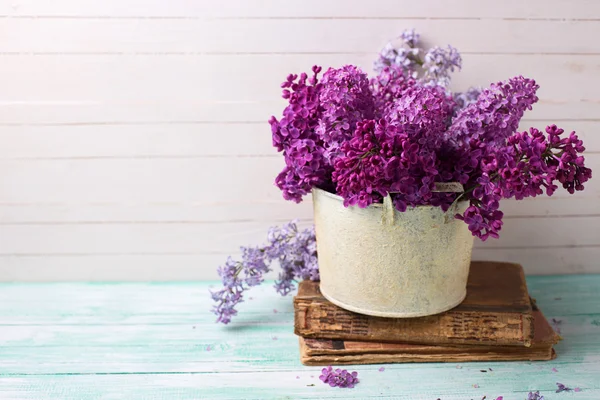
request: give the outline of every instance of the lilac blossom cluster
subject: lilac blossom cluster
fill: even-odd
[[[421,57],[423,50],[418,46],[421,36],[412,29],[404,31],[398,38],[403,42],[401,46],[397,47],[391,42],[387,43],[380,52],[378,57],[375,61],[373,66],[375,71],[379,73],[386,68],[392,66],[397,66],[403,71],[405,75],[415,78],[418,76],[418,69],[424,63]]]
[[[331,366],[326,367],[328,368],[323,368],[320,376],[319,377],[320,380],[325,383],[332,387],[349,388],[353,388],[359,382],[357,372],[349,372],[346,370],[337,369],[333,370]]]
[[[243,294],[249,289],[262,283],[267,272],[271,271],[271,264],[276,260],[280,265],[281,271],[275,284],[275,289],[282,295],[286,295],[295,288],[293,282],[297,280],[319,280],[319,275],[314,228],[299,230],[295,221],[293,221],[280,227],[273,227],[268,230],[268,244],[261,247],[241,247],[241,262],[229,257],[223,266],[219,267],[218,272],[222,280],[223,288],[210,294],[216,303],[212,311],[218,316],[217,322],[228,324],[233,316],[237,315],[236,306],[243,301]]]
[[[432,202],[435,179],[439,174],[436,165],[435,152],[424,151],[417,141],[411,135],[410,126],[389,124],[383,119],[378,121],[367,120],[358,124],[354,137],[343,145],[344,157],[340,157],[336,162],[332,178],[336,185],[337,193],[344,198],[344,206],[357,205],[364,208],[373,203],[381,201],[383,197],[393,193],[392,199],[396,208],[401,211],[405,211],[407,207]]]
[[[508,137],[504,146],[486,146],[487,152],[480,160],[478,169],[471,176],[466,194],[470,204],[464,214],[456,217],[465,221],[473,234],[484,240],[491,236],[497,238],[502,225],[502,213],[499,209],[499,203],[502,198],[514,198],[518,200],[545,194],[551,196],[558,187],[557,182],[571,194],[584,189],[583,183],[587,182],[592,176],[592,171],[584,165],[584,157],[580,155],[585,149],[582,142],[573,131],[568,137],[560,137],[564,130],[552,125],[546,128],[546,135],[535,128],[530,128],[529,132],[516,133]]]
[[[283,86],[292,88],[283,94],[290,102],[280,122],[272,117],[273,141],[279,150],[283,150],[287,168],[275,179],[285,198],[298,201],[315,186],[343,196],[345,206],[367,207],[389,195],[398,211],[421,205],[439,206],[445,211],[459,200],[471,202],[465,212],[457,217],[465,222],[473,234],[481,239],[497,238],[502,227],[503,212],[499,210],[501,198],[514,198],[519,200],[544,194],[551,196],[560,185],[570,193],[584,189],[583,184],[591,178],[591,170],[585,167],[583,152],[585,148],[574,132],[566,137],[560,136],[565,132],[553,125],[547,127],[545,133],[533,127],[527,132],[517,132],[521,118],[538,100],[536,93],[539,87],[534,80],[519,76],[494,84],[478,93],[472,91],[456,96],[440,85],[414,78],[406,74],[407,64],[387,63],[377,76],[369,80],[359,68],[351,66],[328,70],[321,81],[317,83],[316,75],[321,68],[313,67],[312,86],[307,86],[305,73],[295,84],[296,75],[291,75]],[[465,191],[460,195],[435,191],[437,183],[459,182]],[[418,44],[418,35],[413,32],[402,37],[408,47]],[[309,98],[310,107],[302,99]]]
[[[534,80],[520,76],[512,78],[506,82],[500,82],[492,84],[489,89],[484,89],[476,100],[458,112],[447,134],[450,139],[464,142],[471,139],[479,139],[488,144],[503,144],[508,137],[517,130],[519,122],[526,110],[530,110],[533,104],[539,100],[535,93],[539,87]]]
[[[393,106],[396,100],[400,98],[402,93],[407,89],[416,85],[418,81],[406,75],[402,68],[396,65],[392,65],[384,68],[374,77],[370,81],[370,88],[374,99],[376,116],[380,116],[386,114],[389,108]]]
[[[316,130],[317,135],[323,140],[325,161],[331,166],[340,153],[340,145],[351,138],[358,122],[367,119],[373,118],[375,110],[374,98],[371,93],[369,80],[366,74],[356,67],[348,65],[338,69],[331,68],[325,73],[321,82],[322,89],[318,98],[323,109],[322,115]]]
[[[281,85],[283,89],[282,97],[290,102],[283,112],[283,116],[279,121],[273,116],[269,121],[272,131],[273,146],[283,153],[286,163],[286,168],[276,177],[276,184],[282,191],[285,199],[299,202],[303,196],[310,192],[313,186],[324,183],[328,173],[331,173],[323,157],[324,149],[323,138],[315,132],[323,111],[319,97],[322,87],[318,80],[318,75],[322,69],[316,66],[312,68],[313,75],[309,78],[305,72],[299,76],[291,73]]]

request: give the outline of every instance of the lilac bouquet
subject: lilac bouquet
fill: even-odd
[[[218,316],[217,322],[228,324],[237,313],[236,306],[243,301],[243,293],[247,290],[262,283],[264,274],[270,271],[272,262],[280,263],[281,271],[275,285],[276,291],[282,295],[286,295],[294,289],[293,282],[297,280],[318,280],[319,276],[314,228],[303,230],[299,230],[295,221],[290,222],[281,227],[272,227],[268,233],[268,244],[260,247],[241,247],[242,261],[237,261],[230,257],[225,264],[218,269],[224,287],[220,290],[211,293],[213,299],[216,303],[212,311]]]
[[[584,189],[583,184],[592,177],[591,169],[585,167],[583,154],[585,147],[574,131],[565,136],[563,130],[552,124],[542,131],[532,127],[529,131],[517,132],[519,121],[538,99],[536,81],[520,76],[493,84],[487,89],[471,88],[462,94],[448,91],[451,73],[461,68],[462,61],[457,49],[435,47],[426,51],[419,47],[419,35],[410,29],[399,37],[402,46],[396,47],[391,43],[384,47],[374,64],[375,76],[371,78],[357,67],[349,65],[336,69],[330,68],[319,78],[322,68],[314,65],[311,74],[290,74],[282,85],[284,98],[289,102],[280,119],[271,116],[270,122],[274,147],[283,154],[286,166],[274,180],[286,199],[300,202],[315,186],[343,197],[345,206],[366,207],[389,196],[398,211],[421,205],[441,207],[445,212],[456,201],[468,201],[469,205],[463,213],[454,216],[466,223],[472,234],[483,240],[499,236],[503,215],[498,206],[502,198],[522,199],[544,194],[551,196],[560,185],[570,193]],[[274,262],[281,264],[281,272],[274,288],[283,295],[291,292],[295,279],[319,279],[314,229],[300,231],[292,221],[281,228],[270,228],[267,245],[260,247],[242,247],[242,261],[229,260],[219,270],[224,288],[212,293],[219,322],[228,323],[237,312],[235,308],[243,299],[244,291],[261,283]],[[460,183],[465,190],[461,193],[446,193],[437,190],[445,183]]]
[[[284,98],[289,102],[280,119],[270,117],[273,145],[283,154],[286,166],[274,181],[286,199],[298,202],[316,186],[343,197],[345,206],[367,207],[389,195],[398,211],[421,205],[441,207],[445,211],[456,201],[469,201],[465,213],[455,216],[467,223],[472,234],[483,240],[499,236],[503,214],[498,207],[502,198],[520,199],[554,193],[559,184],[570,193],[584,189],[583,184],[591,178],[591,170],[585,167],[582,142],[574,132],[564,136],[564,130],[552,124],[541,131],[533,127],[524,132],[517,132],[520,120],[538,99],[536,92],[539,87],[534,80],[519,76],[494,84],[483,90],[471,89],[464,93],[451,93],[447,88],[451,72],[462,67],[459,52],[450,46],[446,49],[436,47],[426,52],[418,47],[419,37],[413,30],[402,33],[403,47],[386,46],[375,63],[376,76],[371,77],[353,65],[329,69],[320,77],[321,67],[313,66],[311,74],[289,75],[282,85]],[[449,182],[462,184],[464,193],[444,193],[437,190],[440,185]]]

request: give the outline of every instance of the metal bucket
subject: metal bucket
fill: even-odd
[[[419,206],[402,212],[396,211],[388,200],[383,204],[374,204],[366,208],[344,207],[342,197],[314,187],[313,192],[314,214],[322,294],[333,303],[345,309],[367,315],[401,318],[433,315],[450,309],[461,303],[466,295],[466,288],[473,244],[473,237],[464,222],[454,218],[455,213],[464,211],[468,205],[466,201],[459,202],[445,213],[439,207]]]

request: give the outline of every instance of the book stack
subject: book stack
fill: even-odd
[[[516,361],[521,360],[549,360],[556,357],[553,347],[560,339],[529,295],[522,267],[518,264],[494,262],[472,262],[465,300],[457,307],[441,314],[415,318],[386,318],[363,315],[342,309],[325,299],[320,292],[318,282],[302,281],[294,301],[295,319],[295,332],[300,338],[301,362],[306,365],[357,364],[418,362]]]

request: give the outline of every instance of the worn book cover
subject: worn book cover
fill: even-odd
[[[468,281],[466,298],[459,306],[441,314],[415,318],[384,318],[364,315],[345,310],[331,303],[320,294],[318,282],[304,281],[300,283],[298,293],[294,299],[295,319],[295,333],[306,338],[320,338],[361,341],[394,342],[441,345],[464,345],[531,346],[534,332],[532,309],[522,267],[518,264],[497,262],[472,262]]]
[[[555,333],[541,312],[537,310],[533,312],[535,332],[531,347],[517,346],[484,346],[478,345],[440,346],[400,343],[366,342],[344,340],[300,338],[300,348],[301,362],[306,365],[325,365],[395,363],[422,362],[461,362],[484,361],[529,361],[550,360],[556,357],[552,346],[558,342],[560,337]]]

